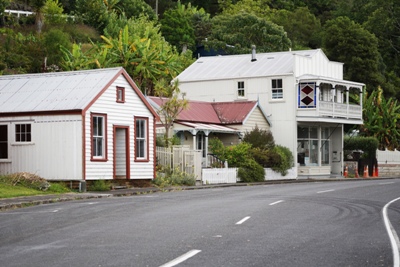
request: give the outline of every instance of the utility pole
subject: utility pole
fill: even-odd
[[[155,9],[156,16],[158,19],[158,0],[156,0],[156,4]]]

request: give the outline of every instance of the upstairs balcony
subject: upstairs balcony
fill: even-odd
[[[313,79],[299,80],[297,95],[297,121],[339,122],[347,124],[362,124],[362,98],[363,84],[341,80]]]

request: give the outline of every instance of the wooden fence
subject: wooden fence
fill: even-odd
[[[157,166],[158,165],[166,166],[172,168],[178,168],[182,172],[190,174],[194,174],[197,180],[201,180],[201,163],[202,159],[201,154],[202,154],[200,150],[191,150],[189,146],[173,146],[168,148],[164,147],[156,147]]]

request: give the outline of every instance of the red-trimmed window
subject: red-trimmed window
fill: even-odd
[[[148,161],[149,149],[149,131],[148,118],[139,117],[135,117],[135,161]]]
[[[125,101],[125,88],[123,87],[116,87],[116,102],[119,103],[124,103]]]
[[[107,160],[107,136],[106,132],[107,126],[107,115],[105,114],[93,114],[95,113],[91,114],[91,159],[94,160],[98,160],[102,161]]]

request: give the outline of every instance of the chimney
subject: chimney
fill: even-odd
[[[256,46],[254,45],[252,45],[252,57],[251,62],[257,61],[256,56]]]

